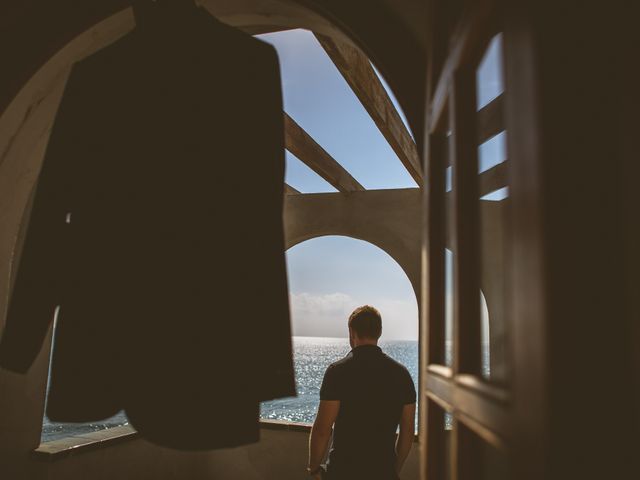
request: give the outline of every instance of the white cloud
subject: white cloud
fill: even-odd
[[[383,339],[417,339],[418,325],[418,314],[416,302],[394,299],[367,299],[355,298],[347,294],[339,292],[326,294],[314,294],[306,292],[289,294],[292,314],[293,334],[297,336],[345,337],[348,335],[347,322],[349,315],[355,308],[364,304],[371,304],[380,310],[383,318]]]
[[[354,301],[350,296],[344,293],[318,294],[305,293],[291,294],[291,304],[293,309],[302,314],[316,314],[320,312],[326,314],[337,314],[344,313]]]

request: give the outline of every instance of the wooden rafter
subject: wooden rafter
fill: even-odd
[[[477,126],[476,131],[478,144],[481,144],[498,134],[504,130],[503,103],[503,94],[501,94],[494,99],[477,112]]]
[[[508,186],[508,162],[506,161],[496,165],[480,174],[478,178],[479,182],[478,189],[480,198],[501,188]]]
[[[308,166],[339,191],[344,192],[360,191],[365,189],[357,180],[328,153],[303,129],[287,114],[284,114],[285,128],[285,148]]]
[[[368,59],[359,49],[347,44],[319,34],[314,34],[371,117],[402,163],[419,186],[422,187],[422,172],[421,163],[415,143],[404,124],[399,114]]]
[[[477,179],[478,183],[478,194],[479,198],[491,193],[501,188],[508,186],[508,173],[509,163],[507,159],[505,161],[498,164],[479,174]],[[450,190],[447,195],[451,193]]]

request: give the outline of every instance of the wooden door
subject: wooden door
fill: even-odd
[[[622,174],[638,164],[623,146],[633,144],[628,121],[639,112],[630,66],[638,44],[630,41],[629,11],[587,2],[430,0],[428,29],[430,33],[425,160],[425,241],[423,251],[423,308],[421,319],[421,417],[422,480],[639,478],[638,394],[633,359],[637,352],[637,316],[633,316],[628,260],[630,191]],[[487,58],[495,71],[489,77],[502,85],[487,94]]]
[[[502,12],[495,2],[454,2],[433,0],[430,9],[431,48],[429,54],[429,69],[426,166],[426,209],[424,263],[423,336],[421,437],[423,458],[422,478],[430,480],[496,480],[512,478],[513,451],[512,447],[515,379],[513,373],[517,329],[514,325],[513,264],[514,206],[509,137],[505,116],[508,91],[505,72],[505,40]],[[543,359],[538,351],[533,357]]]

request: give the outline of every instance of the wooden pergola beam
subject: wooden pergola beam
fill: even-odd
[[[504,187],[508,187],[508,172],[509,164],[508,159],[498,164],[479,174],[477,179],[478,181],[478,196],[480,198]],[[449,191],[445,193],[448,196],[452,193]]]
[[[320,43],[356,95],[402,163],[419,186],[422,187],[422,168],[416,145],[404,124],[399,114],[368,59],[359,49],[347,44],[319,34],[314,34]]]
[[[479,182],[478,189],[480,198],[501,188],[508,186],[508,161],[504,161],[481,173],[478,178]]]
[[[310,136],[307,132],[298,125],[287,113],[284,114],[285,136],[285,148],[308,166],[340,192],[349,192],[366,190],[363,186]]]
[[[504,118],[503,111],[504,107],[503,94],[500,94],[494,99],[477,112],[477,140],[478,144],[481,144],[498,134],[504,130]]]

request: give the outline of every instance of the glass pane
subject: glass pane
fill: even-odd
[[[509,188],[507,183],[509,163],[506,154],[507,132],[503,130],[478,146],[479,237],[480,247],[480,304],[482,377],[497,382],[507,382],[507,313],[508,285],[509,211]],[[497,35],[491,42],[476,73],[477,97],[477,108],[492,108],[492,102],[503,92],[502,65],[501,61],[502,41],[501,35]]]
[[[476,91],[477,105],[478,110],[484,107],[504,91],[504,87],[502,61],[502,34],[498,34],[492,39],[482,60],[477,70],[476,76],[477,80],[477,87]]]
[[[128,425],[128,420],[125,414],[121,411],[112,417],[107,419],[88,423],[68,423],[54,422],[49,419],[46,414],[44,416],[41,437],[41,442],[53,441],[58,439],[76,436],[119,426]],[[53,323],[52,348],[49,358],[49,370],[47,382],[46,395],[48,399],[48,396],[51,378],[51,361],[55,344],[56,327],[61,308],[59,305],[55,311]]]
[[[453,362],[453,317],[454,303],[453,280],[453,253],[448,247],[445,251],[445,346],[444,351],[445,355],[444,362],[445,366],[452,366]]]
[[[453,190],[454,186],[453,177],[453,166],[448,164],[452,155],[448,154],[447,165],[445,171],[445,213],[444,217],[445,227],[445,247],[444,258],[445,262],[444,269],[444,296],[444,320],[445,324],[444,331],[444,353],[443,364],[447,366],[453,366],[453,326],[454,304],[454,268],[453,259],[454,255],[455,221],[453,206]],[[450,132],[448,136],[448,141],[451,142],[452,138]]]

